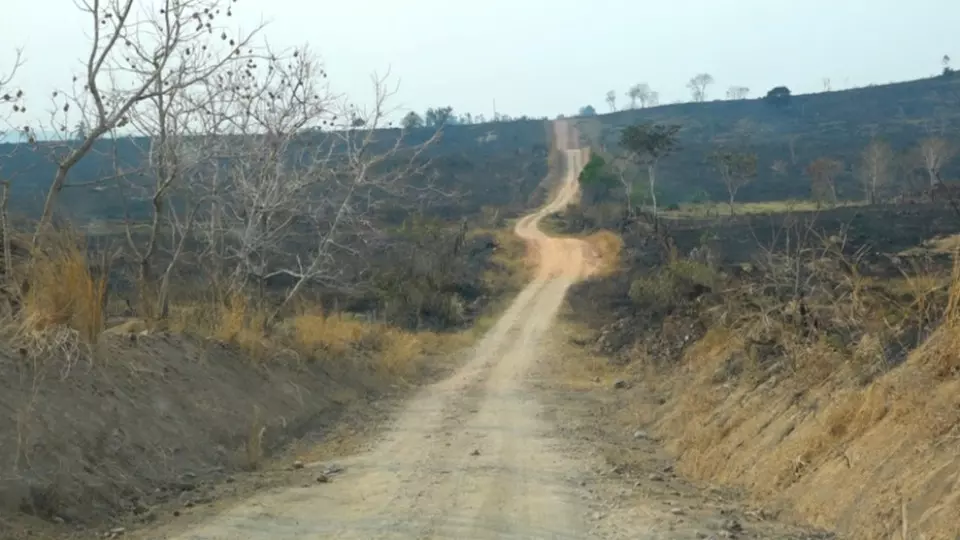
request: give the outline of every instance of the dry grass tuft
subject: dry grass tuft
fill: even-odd
[[[950,378],[960,375],[960,253],[954,255],[953,267],[947,294],[947,304],[943,312],[942,324],[928,340],[916,351],[912,360],[915,364],[930,367],[938,378]]]
[[[341,313],[325,314],[319,311],[300,313],[291,320],[292,337],[298,349],[312,356],[338,357],[365,352],[375,359],[373,365],[378,372],[402,379],[415,375],[422,366],[421,360],[429,355],[466,345],[470,338],[467,333],[453,334],[440,334],[432,332],[411,332],[384,324],[367,322]]]
[[[253,410],[253,414],[249,428],[247,439],[244,445],[244,465],[247,470],[256,470],[260,468],[264,455],[263,440],[266,430],[263,420],[261,411],[259,405],[254,405]]]
[[[405,379],[416,374],[422,366],[421,361],[429,351],[426,345],[430,333],[416,334],[393,328],[386,327],[379,330],[372,329],[370,336],[376,340],[378,356],[377,366],[382,373],[401,379]]]
[[[592,249],[598,260],[596,264],[596,271],[598,275],[609,275],[619,270],[620,264],[620,255],[624,245],[622,238],[617,234],[608,230],[600,230],[588,236],[584,239]]]
[[[276,349],[274,341],[267,327],[268,313],[267,309],[244,294],[233,294],[221,300],[214,298],[188,303],[171,304],[169,317],[164,323],[164,327],[171,332],[191,335],[204,338],[211,338],[237,346],[256,359],[264,359],[271,351]]]
[[[234,295],[227,299],[216,312],[217,316],[213,330],[212,336],[219,340],[234,344],[259,358],[272,348],[270,341],[267,336],[267,315],[266,310],[254,304],[248,297],[241,295]]]
[[[171,304],[170,317],[162,326],[173,333],[183,333],[203,338],[210,338],[239,347],[256,360],[291,357],[309,361],[349,361],[381,373],[402,378],[415,375],[427,356],[467,346],[479,335],[486,322],[479,322],[468,330],[454,333],[414,332],[340,311],[328,312],[314,302],[298,303],[290,315],[268,324],[268,308],[247,295],[238,294],[230,296],[216,295],[189,303]]]
[[[96,343],[104,327],[107,277],[94,275],[83,240],[67,232],[49,237],[41,249],[35,249],[28,264],[28,287],[22,298],[22,310],[20,314],[20,333],[38,335],[46,333],[63,334],[58,328],[69,328],[88,343]]]
[[[291,323],[293,329],[295,342],[303,349],[312,352],[321,352],[332,355],[339,355],[346,354],[357,346],[371,331],[370,325],[358,319],[339,313],[328,315],[319,312],[305,313],[295,316]]]

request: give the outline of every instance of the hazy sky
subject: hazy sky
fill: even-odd
[[[306,42],[322,55],[335,87],[363,100],[369,96],[369,73],[390,68],[402,84],[395,104],[420,111],[429,106],[450,105],[457,111],[492,115],[494,99],[498,111],[512,115],[551,116],[573,112],[586,103],[605,111],[604,94],[614,88],[620,96],[633,83],[648,82],[666,104],[689,96],[684,83],[697,72],[710,72],[716,81],[707,98],[721,97],[729,85],[748,86],[754,96],[783,83],[797,93],[821,90],[823,77],[831,78],[834,89],[927,76],[939,71],[941,56],[951,53],[960,67],[960,2],[953,0],[503,0],[237,0],[234,12],[251,24],[262,16],[271,22],[265,31],[273,43],[286,46]],[[2,47],[24,46],[28,62],[18,79],[32,96],[47,95],[50,89],[68,82],[84,50],[88,26],[70,0],[6,0],[2,11]],[[4,72],[11,55],[0,50],[0,72]],[[33,114],[48,103],[31,100]]]

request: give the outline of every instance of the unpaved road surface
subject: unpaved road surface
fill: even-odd
[[[678,519],[667,508],[634,505],[613,523],[603,518],[610,513],[598,509],[598,495],[582,480],[599,466],[555,434],[536,398],[531,382],[538,362],[546,362],[544,343],[569,287],[594,269],[591,247],[578,239],[549,237],[538,229],[540,218],[567,205],[577,194],[576,176],[588,155],[585,150],[573,149],[573,128],[562,122],[555,123],[558,147],[566,150],[567,168],[565,177],[549,206],[519,221],[515,231],[529,243],[538,265],[535,277],[478,345],[467,363],[450,378],[423,391],[405,407],[383,437],[366,452],[339,462],[344,469],[327,483],[312,481],[328,465],[308,463],[304,469],[307,485],[268,492],[249,499],[182,532],[154,531],[148,538],[174,538],[182,540],[351,539],[480,539],[697,538],[693,530],[660,527],[666,521]]]
[[[535,279],[522,291],[491,331],[478,343],[471,359],[452,377],[429,388],[410,402],[383,439],[365,454],[340,462],[345,471],[330,483],[282,490],[253,498],[176,537],[184,540],[243,539],[417,539],[421,538],[476,539],[579,539],[584,538],[583,517],[575,492],[577,465],[554,451],[539,422],[537,405],[525,389],[524,376],[537,358],[539,337],[549,328],[569,286],[589,271],[589,248],[579,240],[549,238],[537,228],[540,218],[567,205],[576,194],[575,174],[582,166],[585,151],[567,150],[568,174],[550,205],[518,221],[516,233],[530,242],[539,263]],[[566,147],[569,136],[566,125],[558,125],[558,143]]]

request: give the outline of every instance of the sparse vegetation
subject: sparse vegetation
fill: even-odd
[[[404,115],[397,129],[387,119],[392,87],[387,78],[373,77],[374,102],[366,107],[331,92],[320,60],[306,47],[278,52],[259,42],[264,27],[235,35],[222,22],[236,8],[218,0],[168,1],[165,11],[139,16],[137,0],[81,5],[91,27],[90,54],[70,83],[52,90],[51,126],[17,126],[24,143],[0,145],[0,321],[9,346],[0,350],[0,380],[16,411],[0,422],[17,440],[0,444],[0,457],[10,458],[20,511],[54,522],[77,508],[95,518],[122,511],[179,474],[177,458],[198,469],[231,460],[232,467],[254,470],[281,444],[283,430],[352,401],[423,380],[441,368],[430,357],[463,347],[526,277],[522,243],[505,231],[511,219],[542,197],[551,160],[545,122],[494,113],[492,121],[442,105]],[[960,504],[916,460],[956,467],[955,455],[944,450],[960,436],[960,271],[957,143],[949,135],[960,119],[950,106],[959,80],[945,55],[941,77],[895,85],[800,97],[781,85],[752,100],[747,87],[729,86],[724,103],[707,103],[714,77],[702,72],[687,83],[693,103],[663,106],[647,82],[606,93],[607,116],[587,104],[579,110],[581,134],[593,151],[580,176],[581,204],[552,219],[553,229],[585,238],[599,270],[569,298],[576,316],[594,326],[596,348],[614,359],[605,369],[596,359],[584,376],[641,368],[652,389],[682,388],[664,398],[654,423],[690,476],[748,487],[758,499],[787,499],[805,517],[870,538],[889,537],[908,517],[916,530],[936,536],[954,527]],[[0,135],[26,110],[26,97],[14,82],[23,57],[16,53],[12,69],[0,74]],[[95,421],[66,420],[55,390],[66,390]],[[200,419],[166,424],[177,406]],[[146,418],[160,425],[159,435],[131,426]],[[31,189],[44,185],[42,207],[30,201]],[[142,453],[150,464],[129,475]],[[37,140],[41,131],[59,133],[58,140]],[[58,427],[71,431],[47,446]],[[853,479],[870,486],[852,492]],[[185,438],[175,449],[163,440]],[[832,493],[827,505],[815,493]]]
[[[386,77],[373,78],[374,102],[364,107],[330,91],[319,58],[305,46],[280,52],[259,43],[261,28],[239,36],[218,27],[239,6],[208,0],[175,3],[163,12],[140,13],[139,0],[82,6],[93,27],[90,57],[70,84],[52,91],[51,126],[29,126],[24,144],[0,144],[0,270],[0,328],[8,345],[0,349],[0,392],[14,413],[0,420],[1,439],[0,460],[13,467],[0,474],[4,518],[23,512],[48,522],[94,524],[180,493],[158,489],[188,472],[211,478],[238,469],[255,470],[292,439],[339,421],[344,410],[368,406],[369,396],[388,397],[445,372],[457,350],[467,346],[525,280],[523,244],[507,232],[510,221],[545,195],[550,126],[546,122],[497,114],[494,130],[473,114],[455,116],[451,107],[431,108],[423,117],[411,112],[398,130],[387,121],[393,88]],[[0,73],[0,123],[24,111],[24,96],[13,84],[15,71]],[[45,184],[43,206],[34,203],[33,190]],[[150,16],[157,35],[138,30]],[[56,140],[36,140],[50,129],[59,135]],[[197,28],[194,12],[212,15]],[[38,504],[33,494],[52,493]]]
[[[960,255],[955,246],[960,227],[953,162],[956,146],[943,127],[956,121],[939,113],[918,113],[908,129],[905,114],[897,122],[847,118],[842,105],[854,97],[878,111],[885,92],[899,91],[906,100],[954,85],[954,80],[939,79],[813,96],[792,96],[786,87],[773,88],[758,105],[716,104],[627,111],[579,121],[584,139],[593,153],[580,178],[584,194],[579,205],[551,218],[551,228],[571,235],[616,230],[624,243],[617,271],[577,287],[570,298],[573,318],[594,328],[593,337],[579,340],[606,355],[615,374],[643,387],[634,404],[618,399],[633,423],[641,415],[674,452],[684,473],[711,482],[725,482],[748,488],[762,503],[784,502],[804,517],[856,538],[890,537],[908,521],[913,535],[939,536],[954,532],[957,501],[945,495],[912,504],[940,484],[929,478],[930,465],[956,467],[956,456],[939,450],[954,441],[960,417],[953,413],[960,367],[953,352]],[[675,137],[659,164],[668,179],[649,191],[649,210],[629,199],[633,183],[655,176],[635,167],[617,167],[616,144],[629,151],[654,122],[676,122]],[[710,79],[702,77],[689,83],[695,102],[704,101]],[[864,127],[869,137],[832,131],[847,121]],[[926,449],[913,454],[903,448],[902,441]],[[879,494],[896,485],[896,501]],[[731,90],[729,100],[740,101],[740,92]],[[707,185],[722,184],[725,194]]]
[[[752,203],[794,199],[810,199],[809,181],[805,171],[806,164],[825,157],[850,165],[858,172],[864,150],[874,140],[883,140],[893,152],[891,163],[898,179],[881,190],[881,201],[896,198],[917,198],[930,188],[929,172],[918,148],[923,139],[951,139],[947,135],[959,118],[949,112],[959,78],[946,76],[937,76],[922,80],[806,95],[793,95],[785,85],[770,89],[762,99],[738,99],[739,90],[731,91],[729,99],[632,108],[580,120],[580,129],[594,149],[616,148],[621,131],[630,125],[655,123],[681,125],[677,141],[684,150],[662,161],[659,168],[662,172],[660,205],[691,203],[694,197],[704,192],[710,200],[724,200],[728,195],[725,183],[705,156],[721,147],[757,155],[758,177],[737,194],[740,201]],[[868,198],[860,174],[842,174],[836,180],[837,199],[848,201]],[[960,161],[944,159],[941,175],[947,184],[958,175]],[[743,122],[750,122],[753,139],[748,146],[734,145],[741,135]]]
[[[960,231],[960,224],[947,204],[905,207],[873,205],[864,202],[825,209],[818,200],[744,203],[724,214],[707,202],[664,211],[659,234],[647,222],[607,211],[611,196],[583,199],[581,206],[554,218],[554,228],[570,232],[617,229],[624,240],[621,271],[581,286],[570,296],[574,318],[594,326],[594,348],[606,354],[621,376],[635,373],[644,395],[661,395],[662,408],[650,408],[642,398],[624,418],[643,415],[677,456],[682,471],[697,478],[747,487],[761,502],[784,501],[809,518],[859,538],[888,537],[901,522],[900,499],[891,505],[882,497],[849,492],[846,485],[867,483],[879,490],[882,482],[871,476],[881,469],[880,459],[896,459],[899,469],[883,475],[886,483],[903,486],[904,497],[919,497],[931,484],[909,480],[928,471],[930,460],[944,465],[954,459],[933,450],[920,457],[888,448],[894,433],[908,434],[913,444],[934,448],[949,441],[960,417],[946,411],[958,370],[951,348],[959,256],[948,239]],[[907,510],[913,529],[934,535],[952,530],[955,501],[938,498],[935,506]],[[860,175],[871,193],[903,179],[892,170],[882,145],[865,151]],[[826,158],[810,166],[811,180],[824,201],[834,201],[836,178],[845,171],[839,161]],[[875,518],[891,511],[888,521]]]

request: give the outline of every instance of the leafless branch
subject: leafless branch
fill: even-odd
[[[376,229],[375,214],[385,200],[405,194],[411,177],[423,174],[425,149],[438,135],[423,143],[406,147],[402,131],[388,129],[389,102],[396,90],[386,77],[373,77],[374,99],[368,107],[360,107],[331,92],[325,81],[326,73],[306,47],[283,53],[270,51],[261,62],[251,61],[241,70],[215,77],[204,86],[205,133],[216,149],[213,153],[220,162],[206,170],[203,181],[194,184],[207,198],[198,216],[197,230],[206,246],[203,252],[211,267],[224,270],[229,291],[238,291],[252,280],[263,291],[268,280],[282,277],[293,282],[278,307],[278,312],[309,283],[336,283],[344,277],[341,256],[353,255],[368,233]]]
[[[894,164],[894,153],[888,144],[875,138],[870,142],[861,154],[861,166],[858,172],[863,186],[867,202],[873,205],[878,199],[878,193],[890,182],[890,178]]]
[[[25,95],[21,88],[11,88],[18,72],[25,62],[22,49],[15,49],[12,67],[0,72],[0,124],[0,142],[5,141],[5,136],[8,129],[22,131],[22,126],[14,126],[11,120],[14,115],[24,113],[26,109],[23,102]]]
[[[942,181],[940,174],[942,167],[952,159],[957,152],[957,148],[949,141],[941,137],[930,137],[921,141],[918,150],[921,161],[928,175],[931,188]]]
[[[81,75],[74,75],[71,91],[54,91],[51,125],[64,135],[75,126],[75,142],[57,159],[58,167],[47,194],[34,242],[51,220],[59,193],[65,185],[68,172],[109,132],[125,128],[146,102],[157,102],[179,92],[187,92],[224,68],[228,63],[244,57],[244,49],[263,25],[259,25],[251,31],[229,30],[219,21],[232,15],[232,3],[228,0],[160,0],[148,9],[140,11],[134,8],[141,4],[135,0],[78,0],[75,6],[87,15],[91,31],[90,44]]]

